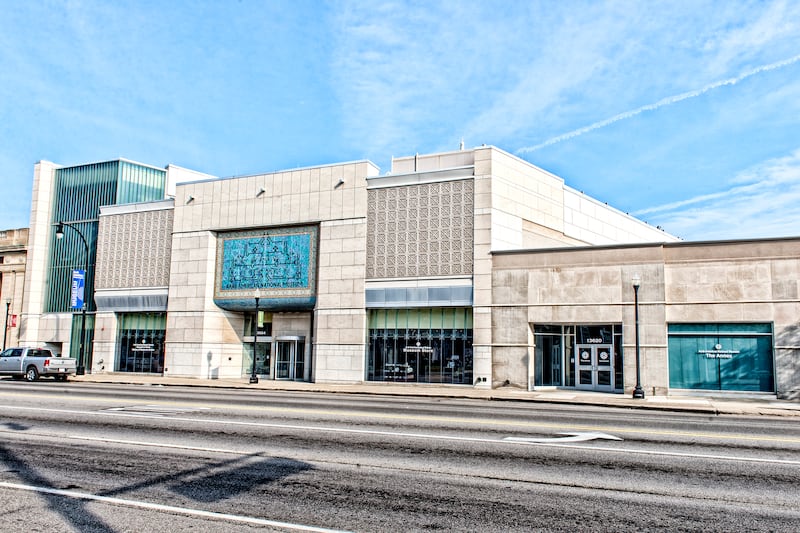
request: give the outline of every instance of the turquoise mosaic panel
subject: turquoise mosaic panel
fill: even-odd
[[[308,288],[311,243],[309,234],[295,234],[293,235],[279,235],[225,240],[223,245],[222,290],[230,290],[264,288],[270,289],[295,288]]]
[[[260,309],[287,310],[313,308],[316,294],[316,275],[318,230],[316,226],[296,227],[234,232],[218,235],[215,289],[215,303],[222,308],[233,310],[246,310],[255,308],[255,295],[258,290]]]

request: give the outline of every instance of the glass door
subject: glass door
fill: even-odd
[[[581,389],[601,391],[614,391],[614,362],[611,345],[580,344],[575,347],[578,355],[576,362],[576,388]]]
[[[271,342],[259,342],[256,345],[256,363],[255,367],[257,375],[268,377],[270,376]]]
[[[290,380],[296,380],[301,381],[305,379],[305,352],[304,339],[301,337],[293,337],[289,338],[280,338],[276,340],[275,361],[275,379]]]

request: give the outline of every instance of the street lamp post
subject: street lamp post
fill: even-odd
[[[64,235],[64,227],[68,227],[77,233],[81,240],[85,248],[84,289],[88,280],[89,268],[89,248],[88,243],[81,231],[76,228],[72,224],[59,221],[55,233],[58,240],[62,239]],[[76,375],[85,375],[85,340],[86,318],[86,296],[84,293],[84,299],[81,311],[81,323],[80,346],[79,358]]]
[[[635,346],[636,368],[636,384],[633,393],[633,399],[645,399],[645,393],[641,385],[640,362],[640,347],[639,324],[639,314],[638,291],[641,283],[641,279],[639,275],[635,274],[632,279],[632,283],[634,291],[635,328]]]
[[[6,310],[5,327],[3,341],[3,352],[6,348],[8,329],[8,323],[10,310],[11,300],[9,297],[6,301]]]
[[[258,328],[259,314],[259,306],[260,292],[257,288],[255,295],[255,313],[254,330],[253,353],[253,357],[252,368],[249,383],[253,384],[258,383],[259,379],[256,373],[257,345]]]

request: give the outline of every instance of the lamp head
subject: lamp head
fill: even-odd
[[[63,222],[59,221],[56,227],[55,233],[57,239],[62,239],[64,235],[64,227]]]
[[[631,281],[634,288],[638,288],[640,286],[641,282],[641,278],[639,274],[637,273],[638,274],[634,274]]]

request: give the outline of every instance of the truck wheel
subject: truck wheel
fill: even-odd
[[[26,371],[25,376],[25,380],[29,382],[33,382],[38,380],[39,376],[39,374],[35,366],[29,366]]]

